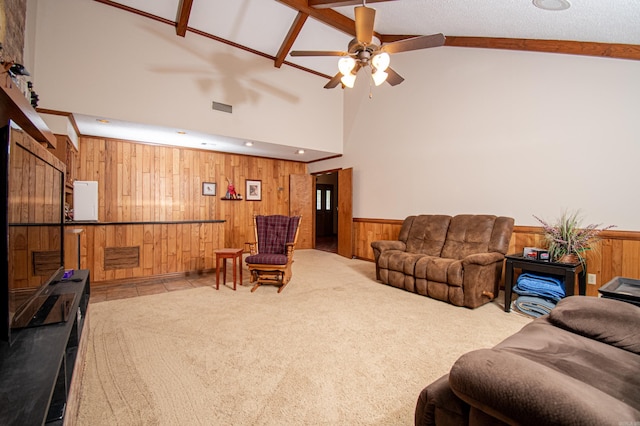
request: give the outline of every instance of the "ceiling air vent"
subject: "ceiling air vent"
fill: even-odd
[[[212,104],[212,109],[215,110],[224,112],[228,113],[232,113],[232,106],[230,105],[225,104],[213,101]]]

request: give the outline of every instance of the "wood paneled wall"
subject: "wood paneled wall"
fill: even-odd
[[[253,240],[253,214],[289,214],[289,174],[307,174],[307,169],[304,163],[147,144],[111,139],[80,137],[76,179],[99,181],[99,221],[113,224],[85,226],[81,246],[82,267],[91,269],[92,282],[116,280],[122,278],[204,270],[213,268],[212,250],[223,247],[244,247],[244,243]],[[103,261],[105,247],[128,247],[140,245],[140,267],[105,271]],[[236,191],[244,196],[246,179],[262,181],[262,201],[223,200],[228,185],[227,178],[235,185]],[[169,222],[223,220],[224,224],[173,224],[135,225],[136,222]],[[214,182],[217,186],[215,197],[202,195],[202,182]],[[123,222],[134,223],[130,225],[116,225]]]
[[[10,156],[8,209],[7,216],[9,223],[38,223],[59,224],[62,216],[61,193],[63,183],[62,179],[65,167],[58,159],[45,150],[29,136],[21,130],[12,128],[10,132],[11,145]]]
[[[8,260],[10,289],[12,293],[35,289],[42,285],[61,265],[61,254],[60,249],[63,237],[61,225],[62,215],[62,192],[64,165],[32,138],[20,129],[10,128],[10,160],[8,182],[8,205],[7,212],[9,249]]]
[[[608,231],[601,233],[602,239],[587,256],[587,264],[588,274],[596,274],[596,285],[587,285],[587,295],[598,296],[598,288],[617,276],[640,279],[640,232],[622,231]],[[359,258],[373,261],[374,257],[371,242],[377,240],[397,240],[403,220],[363,219],[354,219],[354,230],[355,242],[354,255]],[[524,247],[544,247],[543,240],[543,231],[541,227],[515,226],[510,242],[509,253],[521,253]]]
[[[213,250],[224,246],[225,223],[169,223],[165,224],[114,224],[73,226],[77,229],[83,229],[81,236],[81,266],[91,270],[92,283],[99,282],[148,277],[156,275],[168,275],[195,272],[212,271],[215,267],[215,257]],[[104,253],[117,248],[137,253],[137,261],[129,258],[116,262]],[[66,259],[72,268],[76,268],[76,258]]]

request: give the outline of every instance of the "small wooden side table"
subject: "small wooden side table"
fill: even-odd
[[[233,263],[233,286],[234,292],[236,289],[236,263],[237,261],[239,272],[239,279],[242,284],[242,259],[243,249],[231,248],[225,248],[223,249],[219,249],[214,251],[216,258],[216,291],[219,287],[220,261],[222,261],[223,273],[223,281],[227,282],[226,281],[226,266],[227,262],[226,259],[232,259]]]

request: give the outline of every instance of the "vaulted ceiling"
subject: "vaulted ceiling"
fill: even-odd
[[[527,50],[611,57],[639,60],[640,53],[640,0],[618,0],[611,2],[593,0],[367,0],[366,5],[376,9],[375,34],[382,44],[413,36],[444,33],[447,46]],[[292,57],[289,52],[296,50],[346,50],[349,43],[355,36],[354,7],[363,4],[361,0],[94,0],[175,27],[176,37],[188,37],[193,34],[211,39],[212,43],[224,43],[271,60],[276,68],[287,66],[318,75],[318,91],[337,71],[337,57]],[[545,10],[535,5],[549,9],[569,7],[563,10]],[[81,132],[84,119],[78,117]],[[96,121],[89,117],[87,123]],[[274,151],[273,157],[281,157]]]
[[[572,5],[569,0],[523,0],[506,2],[502,0],[369,0],[365,4],[376,9],[375,34],[383,44],[410,36],[444,33],[448,46],[501,48],[608,56],[621,58],[640,59],[640,2],[633,0],[619,0],[612,2],[597,0],[574,1]],[[336,73],[336,58],[327,57],[293,57],[288,54],[293,50],[346,50],[349,41],[355,37],[354,7],[363,4],[362,0],[222,0],[96,0],[176,26],[176,36],[187,36],[189,31],[273,59],[275,68],[285,65],[296,67],[328,77]],[[565,4],[571,6],[565,10],[546,10],[536,7],[535,2],[551,8]]]

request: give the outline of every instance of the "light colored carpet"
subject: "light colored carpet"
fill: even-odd
[[[460,355],[474,349],[492,346],[518,330],[531,319],[503,312],[501,299],[474,310],[457,307],[381,284],[375,280],[375,265],[370,262],[342,258],[335,254],[314,250],[297,250],[292,280],[280,295],[273,286],[263,286],[253,294],[247,281],[235,292],[227,285],[216,292],[215,286],[92,304],[90,308],[89,345],[81,391],[78,423],[85,425],[412,425],[417,396],[425,386],[447,372]]]

